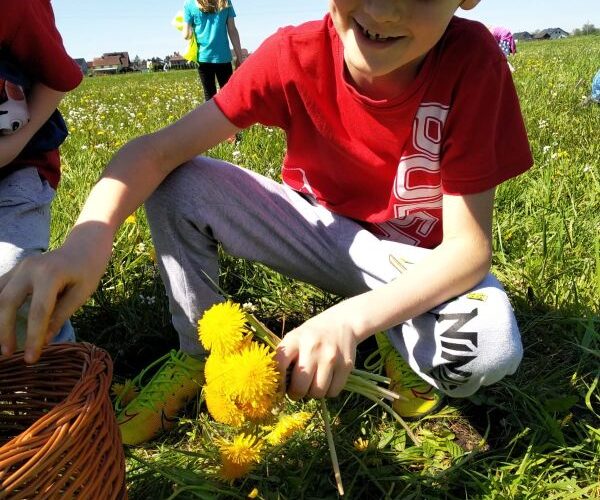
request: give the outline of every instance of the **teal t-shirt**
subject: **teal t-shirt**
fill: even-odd
[[[227,19],[235,17],[235,12],[230,1],[228,7],[216,13],[205,13],[200,10],[197,4],[196,0],[186,0],[184,7],[184,21],[191,26],[195,33],[198,44],[198,62],[221,63],[227,63],[232,61],[227,29]]]

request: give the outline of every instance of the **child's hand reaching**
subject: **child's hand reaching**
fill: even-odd
[[[62,247],[47,253],[28,257],[0,278],[0,347],[2,355],[11,355],[16,347],[15,327],[19,308],[28,301],[30,302],[27,318],[27,331],[24,349],[26,363],[33,363],[38,360],[43,346],[51,341],[74,311],[83,304],[96,288],[110,257],[112,238],[101,238],[102,229],[100,224],[90,222],[74,229],[69,240]]]
[[[291,377],[286,390],[292,399],[299,399],[305,396],[317,398],[334,397],[341,392],[354,365],[359,336],[350,325],[348,311],[343,302],[310,319],[300,326],[287,334],[278,346],[276,358],[279,364],[280,373],[285,374],[289,368]]]

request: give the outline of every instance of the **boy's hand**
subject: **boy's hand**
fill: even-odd
[[[280,373],[285,374],[291,367],[291,377],[287,390],[290,397],[297,400],[305,396],[317,398],[334,397],[341,392],[354,365],[358,337],[348,323],[348,316],[345,306],[341,303],[310,319],[300,326],[286,335],[277,348],[276,359],[279,365]]]
[[[54,251],[26,258],[8,273],[0,278],[0,345],[3,356],[13,354],[16,346],[15,327],[17,310],[30,297],[30,302],[25,345],[25,361],[31,364],[38,360],[43,346],[50,342],[73,312],[82,305],[96,288],[105,268],[110,252],[103,251],[99,248],[92,248],[99,243],[89,240],[87,249],[85,245],[63,246]]]

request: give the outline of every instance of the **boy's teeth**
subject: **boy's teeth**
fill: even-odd
[[[378,34],[374,34],[370,33],[367,29],[363,28],[363,34],[369,38],[370,40],[377,41],[385,41],[389,39],[391,37],[383,37]]]

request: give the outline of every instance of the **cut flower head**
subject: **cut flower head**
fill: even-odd
[[[262,441],[255,436],[251,435],[240,434],[230,441],[223,439],[219,444],[219,451],[222,463],[220,473],[222,478],[229,480],[233,480],[241,477],[248,473],[256,463],[260,462],[262,449],[264,445]]]
[[[246,327],[246,316],[241,307],[237,304],[227,301],[227,302],[216,304],[206,311],[202,317],[198,322],[198,330],[199,338],[204,348],[218,355],[225,355],[233,353],[240,349],[249,333]]]

